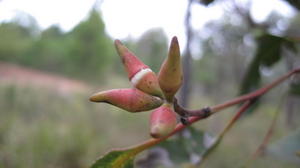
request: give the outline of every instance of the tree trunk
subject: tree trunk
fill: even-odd
[[[189,99],[192,88],[191,89],[192,73],[192,61],[191,50],[190,46],[192,39],[192,29],[190,20],[191,16],[191,7],[193,0],[189,0],[186,12],[185,20],[186,36],[187,36],[186,47],[184,51],[183,62],[182,61],[183,69],[183,83],[182,87],[180,91],[179,104],[180,102],[181,106],[186,107],[188,106]]]

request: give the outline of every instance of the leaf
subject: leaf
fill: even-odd
[[[117,150],[111,151],[96,161],[90,168],[133,168],[134,166],[133,162],[135,154],[132,153],[133,150],[129,149],[130,150]]]
[[[281,45],[284,40],[283,38],[276,36],[275,36],[268,34],[264,34],[257,39],[258,44],[258,48],[256,54],[251,62],[246,74],[242,83],[241,90],[241,94],[246,93],[251,91],[259,87],[259,84],[261,79],[260,70],[260,66],[264,66],[269,67],[273,65],[275,63],[280,60],[281,56]]]
[[[300,150],[300,129],[287,136],[272,144],[271,144],[269,148],[267,148],[267,152],[271,155],[279,159],[287,161],[293,163],[300,164],[300,157],[297,156],[297,155]]]
[[[255,90],[260,86],[261,78],[261,69],[264,68],[269,68],[271,67],[276,63],[281,60],[282,56],[282,48],[285,47],[290,50],[296,52],[294,43],[290,41],[285,38],[268,34],[264,34],[257,38],[258,47],[255,55],[246,72],[241,84],[240,94],[243,94],[248,93]],[[253,106],[247,113],[251,113],[257,106]]]
[[[163,141],[169,137],[163,137],[165,138],[157,139],[150,139],[142,143],[132,147],[123,149],[113,150],[109,152],[95,161],[96,162],[89,167],[91,168],[133,168],[134,166],[133,162],[136,155],[145,150]]]
[[[176,133],[186,128],[186,126],[179,123],[172,133],[167,136],[164,137],[159,139],[150,139],[142,143],[132,147],[117,150],[113,150],[109,152],[103,156],[98,159],[95,163],[90,166],[90,168],[129,168],[133,167],[133,162],[136,155],[145,150],[164,141]],[[184,138],[188,140],[183,144],[187,145],[194,144],[189,150],[193,150],[196,151],[200,150],[201,152],[203,145],[203,133],[196,131],[191,128],[190,127],[189,135]],[[194,122],[198,121],[198,118],[193,118],[190,120],[192,125],[193,121]],[[201,145],[197,145],[199,142]],[[174,148],[179,147],[178,145]]]
[[[170,159],[174,164],[174,165],[178,165],[180,167],[184,164],[193,162],[193,158],[194,160],[197,155],[196,159],[200,159],[201,154],[202,154],[205,149],[204,142],[204,133],[195,129],[192,127],[188,127],[183,133],[183,134],[173,138],[167,141],[165,141],[158,145],[158,147],[160,147],[164,149],[168,152]]]

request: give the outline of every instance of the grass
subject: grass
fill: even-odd
[[[68,95],[61,95],[50,90],[31,88],[19,87],[11,85],[0,85],[0,116],[1,120],[0,125],[0,168],[11,168],[54,167],[58,168],[60,167],[67,168],[86,167],[92,163],[96,158],[110,148],[131,145],[147,137],[147,129],[148,122],[145,116],[149,114],[133,115],[108,105],[99,105],[88,101],[88,94],[73,93]]]

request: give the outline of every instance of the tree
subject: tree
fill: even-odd
[[[0,34],[1,38],[0,43],[0,59],[4,61],[12,61],[19,62],[19,60],[23,57],[25,52],[30,48],[33,41],[33,37],[31,35],[30,29],[27,29],[29,28],[23,26],[16,22],[13,22],[9,23],[4,23],[0,24]]]
[[[72,64],[68,64],[68,70],[72,72],[73,71],[80,76],[95,74],[99,76],[104,75],[106,68],[108,68],[112,60],[112,41],[107,35],[105,31],[105,27],[99,12],[94,9],[92,9],[87,19],[88,20],[83,21],[72,30],[67,36],[70,43],[70,46],[68,54],[68,60],[72,62]],[[81,66],[82,68],[77,69]]]
[[[24,64],[32,66],[37,68],[46,70],[54,72],[64,72],[64,65],[68,64],[68,60],[66,60],[66,54],[67,56],[66,47],[67,47],[65,35],[60,29],[58,26],[54,25],[43,31],[41,33],[30,49],[26,54],[26,59],[25,57],[22,61]]]

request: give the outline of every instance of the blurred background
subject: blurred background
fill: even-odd
[[[184,86],[177,96],[183,106],[194,109],[221,103],[240,94],[248,92],[268,83],[288,71],[300,65],[299,53],[300,31],[300,0],[183,0],[179,1],[165,0],[127,0],[79,1],[63,0],[42,1],[34,0],[0,0],[0,168],[30,168],[35,167],[54,168],[72,168],[87,167],[97,158],[111,148],[124,147],[138,143],[149,138],[148,121],[149,112],[132,114],[106,104],[91,103],[87,100],[91,94],[102,90],[131,87],[113,44],[114,39],[120,39],[142,60],[156,72],[167,54],[169,42],[172,36],[177,36],[180,43],[184,68]],[[270,142],[275,142],[290,133],[299,130],[299,102],[300,86],[298,76],[272,91],[261,99],[259,106],[242,119],[226,137],[211,159],[206,163],[206,167],[234,167],[244,162],[255,150],[262,140],[276,112],[281,111]],[[299,167],[299,158],[291,159],[287,154],[277,155],[266,153],[252,163],[252,167]],[[216,136],[232,116],[235,108],[231,108],[227,111],[195,124],[196,129],[203,130]]]

